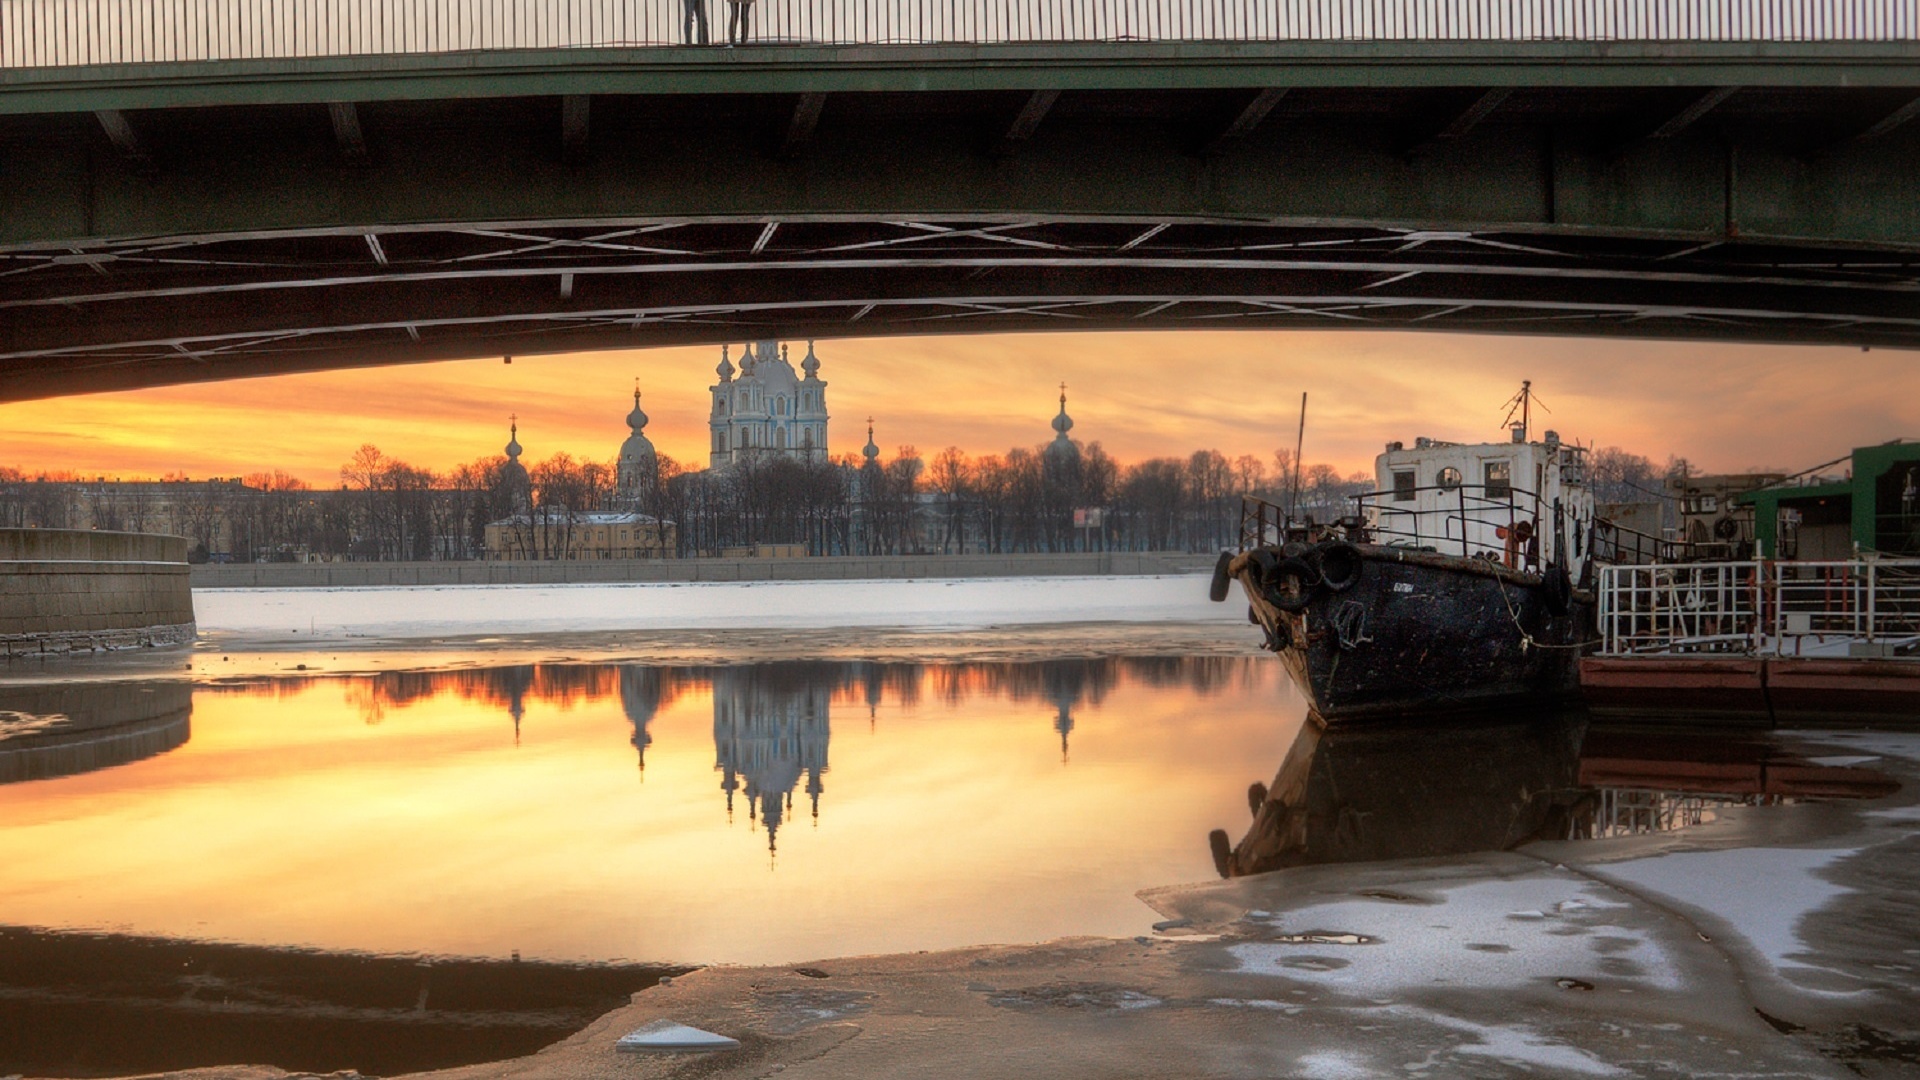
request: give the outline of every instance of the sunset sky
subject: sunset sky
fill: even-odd
[[[1367,469],[1385,441],[1427,435],[1461,441],[1499,440],[1502,404],[1527,377],[1549,410],[1542,425],[1583,443],[1620,446],[1662,462],[1675,453],[1710,471],[1810,467],[1860,445],[1920,435],[1920,359],[1899,351],[1421,334],[1225,331],[855,339],[819,344],[835,455],[858,450],[871,413],[884,452],[912,444],[928,457],[953,444],[976,456],[1046,441],[1060,382],[1067,382],[1074,438],[1100,443],[1123,463],[1206,448],[1264,457],[1293,442],[1300,392],[1311,394],[1305,456],[1350,471]],[[562,452],[607,461],[618,451],[636,377],[651,421],[646,433],[664,454],[704,466],[709,395],[718,348],[678,348],[419,365],[238,381],[0,406],[9,449],[0,465],[125,478],[181,473],[197,478],[285,470],[317,486],[337,485],[340,465],[364,442],[418,466],[442,469],[501,451],[513,413],[530,462]]]

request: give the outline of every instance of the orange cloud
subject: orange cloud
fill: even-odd
[[[1920,433],[1920,366],[1901,353],[1840,349],[1426,334],[1221,331],[857,339],[818,345],[832,413],[832,452],[851,452],[863,443],[869,414],[883,449],[912,445],[928,456],[951,444],[977,455],[1048,440],[1060,382],[1067,382],[1074,435],[1128,461],[1207,448],[1262,457],[1293,441],[1300,392],[1311,393],[1306,455],[1350,471],[1368,468],[1383,442],[1425,434],[1462,440],[1499,439],[1502,403],[1526,377],[1551,411],[1540,418],[1571,440],[1621,446],[1660,460],[1677,453],[1710,470],[1811,465],[1856,446]],[[663,453],[704,465],[709,387],[718,349],[678,348],[389,367],[78,397],[0,406],[14,467],[107,476],[234,475],[282,468],[319,486],[337,484],[339,466],[364,442],[417,465],[441,469],[501,451],[510,413],[520,417],[520,439],[533,461],[560,451],[603,461],[617,452],[636,377],[652,422],[646,431]]]

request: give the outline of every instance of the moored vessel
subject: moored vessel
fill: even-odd
[[[1355,498],[1355,512],[1329,524],[1293,520],[1283,509],[1257,497],[1243,499],[1240,552],[1224,553],[1216,571],[1212,598],[1224,601],[1232,580],[1238,580],[1269,648],[1280,656],[1314,712],[1325,720],[1388,718],[1461,709],[1549,704],[1579,694],[1578,653],[1593,641],[1592,594],[1583,586],[1600,531],[1586,475],[1585,451],[1548,430],[1540,440],[1530,439],[1530,389],[1522,387],[1508,442],[1463,444],[1420,437],[1411,448],[1392,442],[1376,460],[1376,491]]]
[[[1639,719],[1690,718],[1759,725],[1877,721],[1909,724],[1920,718],[1920,444],[1902,441],[1855,449],[1848,456],[1746,491],[1732,499],[1749,535],[1748,556],[1603,567],[1597,576],[1598,647],[1579,661],[1584,694],[1595,713]]]

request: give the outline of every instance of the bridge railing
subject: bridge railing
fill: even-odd
[[[1920,4],[1913,0],[747,0],[750,43],[893,44],[1158,41],[1880,41],[1920,39]],[[689,11],[704,9],[712,44],[725,43],[734,0],[0,0],[0,68],[361,55],[428,54],[482,50],[660,46],[688,43]]]

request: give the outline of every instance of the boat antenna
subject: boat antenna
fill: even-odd
[[[1304,440],[1304,426],[1306,417],[1308,393],[1303,390],[1299,426],[1296,442],[1296,452],[1294,462],[1294,473],[1292,481],[1287,517],[1289,526],[1295,515],[1300,485],[1301,469],[1301,458]]]
[[[1538,402],[1536,396],[1531,393],[1531,379],[1523,380],[1521,388],[1515,395],[1506,402],[1507,410],[1503,425],[1511,430],[1516,413],[1519,413],[1521,437],[1518,441],[1524,442],[1531,438],[1531,406],[1537,402],[1545,412],[1552,412],[1543,402]]]

